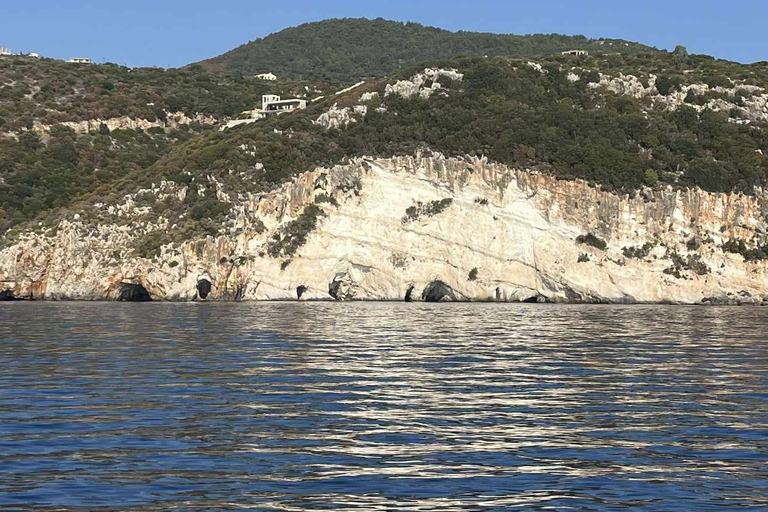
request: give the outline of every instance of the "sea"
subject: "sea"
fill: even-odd
[[[196,303],[18,302],[0,304],[0,510],[37,511],[508,511],[768,511],[768,308],[467,303],[307,302]]]

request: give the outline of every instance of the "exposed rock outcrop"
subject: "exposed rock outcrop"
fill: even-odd
[[[357,122],[357,116],[365,116],[367,112],[367,106],[363,105],[355,105],[352,107],[339,108],[337,105],[333,105],[328,111],[320,115],[314,122],[328,129],[333,128],[339,128],[353,122]]]
[[[647,189],[632,197],[609,192],[580,181],[565,181],[523,169],[514,169],[479,158],[447,158],[431,152],[407,157],[353,159],[345,165],[308,171],[269,194],[233,199],[233,216],[217,235],[163,246],[159,256],[147,260],[134,250],[139,235],[147,230],[146,212],[135,206],[120,208],[119,222],[93,224],[71,215],[53,230],[24,233],[0,251],[0,283],[17,297],[94,300],[118,297],[122,292],[114,283],[139,283],[156,300],[195,300],[203,297],[198,286],[202,275],[212,285],[207,300],[331,299],[358,300],[426,300],[435,293],[427,291],[437,278],[460,300],[635,303],[639,302],[700,303],[762,303],[768,295],[768,261],[751,261],[722,249],[726,241],[741,240],[749,247],[766,244],[768,201],[762,189],[753,196],[709,193],[701,190]],[[320,199],[323,212],[300,238],[289,257],[274,249],[275,234],[287,234],[292,223]],[[402,222],[413,205],[449,204],[446,208]],[[168,182],[142,193],[183,196],[184,190]],[[151,225],[153,230],[165,230],[171,221],[160,216]],[[483,269],[474,281],[466,279],[473,267]]]
[[[102,125],[105,125],[110,131],[120,129],[147,130],[155,127],[167,128],[175,128],[181,125],[187,125],[192,123],[207,124],[215,124],[217,121],[214,117],[198,114],[191,117],[182,112],[166,112],[165,119],[160,119],[150,120],[125,116],[107,119],[94,119],[81,121],[63,122],[61,124],[73,129],[77,134],[87,133],[100,130]],[[46,134],[50,132],[51,126],[35,122],[33,126],[32,130],[39,133]]]
[[[355,283],[348,272],[340,272],[335,275],[333,280],[329,285],[329,295],[335,299],[340,301],[349,300],[353,300],[356,296]]]
[[[426,68],[424,71],[415,75],[408,80],[403,80],[399,81],[394,84],[387,84],[385,90],[385,97],[393,94],[398,95],[404,98],[411,98],[417,96],[426,99],[444,88],[440,83],[440,79],[443,78],[453,81],[463,81],[463,75],[454,69],[444,69]]]
[[[633,75],[612,76],[600,74],[600,81],[588,84],[594,88],[601,87],[614,93],[639,98],[650,98],[655,106],[668,110],[676,110],[684,106],[700,111],[708,110],[726,113],[738,124],[749,124],[755,122],[768,122],[768,92],[760,87],[737,82],[731,87],[712,87],[703,83],[693,83],[682,86],[665,94],[660,94],[657,85],[658,76],[651,74],[645,84],[640,78]],[[690,94],[704,97],[705,101],[698,103],[685,101]]]

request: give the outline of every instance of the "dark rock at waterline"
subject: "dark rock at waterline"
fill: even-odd
[[[205,300],[210,293],[212,288],[212,285],[210,281],[206,279],[200,279],[197,284],[197,293],[199,298]]]
[[[412,294],[414,290],[414,285],[410,285],[407,290],[405,296],[404,301],[407,302],[412,302]]]
[[[340,292],[342,285],[342,281],[334,279],[329,285],[329,290],[328,292],[330,296],[337,300],[343,300],[343,296],[342,298]]]
[[[11,290],[2,290],[4,291],[0,291],[0,301],[16,301],[23,300],[23,299],[16,297],[13,291]]]
[[[301,285],[296,288],[297,295],[297,299],[300,300],[302,296],[308,289],[306,286],[302,285]]]
[[[144,302],[152,300],[148,291],[140,284],[123,284],[117,301],[136,302]]]
[[[330,296],[339,301],[352,300],[356,297],[355,283],[349,273],[345,272],[340,272],[335,275],[333,280],[329,284],[329,288],[328,292]]]
[[[457,298],[452,288],[444,282],[438,280],[432,282],[426,287],[422,293],[422,300],[426,302],[434,302],[457,301]]]
[[[548,300],[545,296],[538,294],[531,297],[527,298],[522,301],[524,303],[546,303],[549,301]]]

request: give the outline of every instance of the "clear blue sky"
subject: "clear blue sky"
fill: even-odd
[[[630,39],[669,50],[682,43],[690,51],[743,62],[768,60],[768,0],[645,0],[639,1],[603,0],[387,0],[374,2],[359,0],[0,0],[0,46],[61,58],[80,56],[135,66],[152,65],[174,67],[217,55],[246,42],[300,23],[334,17],[380,17],[402,21],[413,21],[449,29],[523,34],[550,32]]]

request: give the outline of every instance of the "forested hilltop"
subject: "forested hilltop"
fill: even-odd
[[[598,52],[634,53],[656,51],[647,46],[622,40],[604,39],[591,39],[581,36],[567,36],[555,34],[515,35],[469,32],[465,31],[455,32],[414,23],[402,23],[379,18],[374,20],[362,19],[334,19],[304,24],[293,28],[289,28],[243,45],[217,57],[200,62],[205,69],[250,75],[271,72],[283,77],[313,79],[351,83],[363,78],[384,76],[400,68],[424,62],[467,56],[493,56],[530,57],[546,55],[577,49]]]

